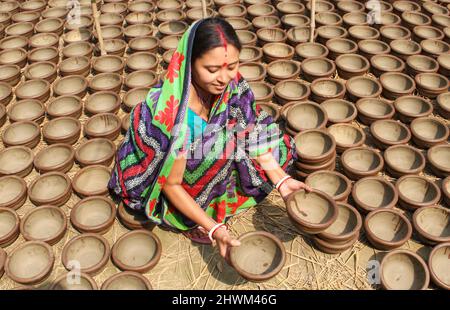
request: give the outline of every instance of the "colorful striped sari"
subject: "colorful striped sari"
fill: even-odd
[[[160,83],[150,90],[145,101],[135,106],[130,115],[130,127],[115,157],[115,165],[108,186],[111,195],[117,202],[122,201],[126,206],[136,210],[142,210],[153,222],[181,230],[189,230],[197,225],[179,212],[171,204],[162,192],[163,188],[174,162],[180,151],[187,151],[187,161],[182,186],[202,209],[218,222],[224,222],[226,218],[255,205],[266,197],[273,189],[273,185],[254,158],[270,150],[285,171],[289,170],[297,156],[292,138],[282,132],[269,114],[256,106],[254,96],[247,82],[238,74],[236,78],[230,82],[225,91],[215,99],[211,109],[208,123],[201,135],[197,136],[191,144],[186,141],[190,137],[187,113],[191,71],[190,55],[195,32],[201,20],[191,26],[182,37],[168,67],[164,82]]]

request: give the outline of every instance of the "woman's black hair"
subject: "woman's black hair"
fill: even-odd
[[[198,58],[208,51],[214,48],[223,46],[227,44],[232,45],[240,51],[241,49],[241,44],[236,33],[234,29],[228,22],[221,18],[213,17],[204,19],[198,27],[195,34],[192,51],[191,58],[192,63]]]

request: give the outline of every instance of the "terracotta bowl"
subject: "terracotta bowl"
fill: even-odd
[[[450,205],[450,176],[448,177],[446,177],[442,182],[442,192],[444,196],[444,202],[448,205]]]
[[[140,52],[156,52],[159,46],[159,39],[155,37],[151,36],[146,36],[148,37],[138,37],[131,40],[128,44],[129,47],[133,53]]]
[[[404,96],[395,100],[394,105],[397,115],[398,119],[404,123],[409,123],[415,119],[421,117],[425,117],[431,114],[433,110],[433,106],[430,101],[422,97],[416,96]]]
[[[285,80],[278,82],[275,86],[274,91],[278,102],[282,105],[286,104],[287,102],[294,101],[306,101],[310,94],[310,88],[307,84],[298,80],[290,79],[289,80]]]
[[[411,134],[409,128],[401,122],[393,120],[378,120],[370,125],[370,133],[374,139],[374,143],[381,149],[385,149],[393,145],[398,145],[405,144],[411,139]]]
[[[394,106],[387,101],[383,99],[373,98],[362,98],[356,102],[356,107],[358,111],[358,118],[363,124],[367,125],[371,125],[374,121],[386,119],[390,119],[394,116],[395,112]]]
[[[91,93],[94,93],[100,91],[112,91],[118,93],[120,92],[122,86],[123,80],[121,75],[116,73],[100,73],[102,74],[95,75],[89,82],[89,89]]]
[[[33,168],[33,161],[34,155],[31,149],[27,147],[23,146],[14,146],[8,147],[0,151],[0,175],[15,175],[22,178],[26,176],[30,173]]]
[[[444,33],[438,28],[431,26],[417,26],[413,28],[414,39],[415,38],[417,42],[420,42],[421,40],[430,39],[440,40],[444,39]]]
[[[358,47],[356,43],[351,40],[343,38],[334,38],[336,39],[331,39],[326,42],[326,46],[329,51],[329,53],[328,57],[333,60],[336,60],[336,58],[342,55],[351,54],[356,54],[358,49]]]
[[[384,165],[384,161],[382,157],[378,152],[373,149],[365,147],[355,147],[345,151],[342,155],[341,160],[344,172],[346,176],[353,180],[357,180],[361,179],[365,177],[374,176],[378,174],[382,169]]]
[[[47,101],[50,96],[50,84],[48,81],[41,79],[34,79],[36,80],[31,80],[20,83],[16,88],[15,91],[16,98],[19,100],[28,99],[35,99],[43,102]]]
[[[177,35],[172,35],[170,36],[166,36],[160,39],[160,46],[163,51],[166,51],[172,49],[176,49],[178,45],[178,43],[181,38],[181,36]]]
[[[358,49],[360,54],[370,61],[373,56],[381,54],[388,54],[392,51],[391,50],[390,46],[386,43],[382,41],[378,40],[363,40],[359,42],[358,43]]]
[[[264,82],[249,82],[250,89],[251,89],[255,97],[255,99],[256,103],[269,102],[272,100],[274,94],[274,90],[272,85],[268,83]]]
[[[328,161],[334,156],[335,152],[335,141],[333,137],[325,131],[317,129],[312,129],[310,130],[306,130],[302,132],[295,136],[296,146],[296,150],[300,160],[307,164],[316,164],[323,163]]]
[[[348,94],[349,99],[352,101],[356,101],[363,98],[372,98],[377,97],[381,94],[382,88],[381,84],[375,79],[368,76],[356,76],[349,79],[346,83],[346,87]]]
[[[377,29],[367,25],[356,25],[352,26],[348,29],[349,35],[355,42],[358,42],[365,39],[376,40],[380,37],[380,33]]]
[[[153,53],[147,52],[140,52],[132,54],[129,58],[128,57],[126,64],[128,73],[129,72],[140,70],[156,70],[156,68],[158,64],[158,60],[157,56]]]
[[[352,11],[348,12],[342,12],[343,23],[346,28],[349,28],[353,26],[359,26],[368,25],[368,15],[362,11]],[[356,3],[353,1],[347,1],[347,3]]]
[[[336,201],[340,201],[344,202],[348,200],[347,199],[351,191],[352,185],[349,179],[343,175],[337,172],[333,171],[318,171],[311,174],[306,178],[305,183],[312,188],[323,192],[327,194],[331,197]]]
[[[38,153],[36,155],[34,159],[34,165],[36,169],[39,173],[43,174],[48,172],[57,171],[64,173],[68,172],[72,168],[74,161],[74,157],[75,153],[73,149],[70,145],[66,144],[54,144],[43,149]]]
[[[286,33],[287,37],[287,41],[290,45],[295,46],[302,43],[306,43],[309,42],[310,38],[311,31],[310,27],[305,25],[306,26],[299,26],[290,28]],[[314,35],[314,39],[316,39],[318,34],[315,31]],[[308,24],[309,22],[309,17],[308,19]]]
[[[301,161],[294,162],[294,176],[296,176],[299,180],[303,180],[309,175],[315,172],[320,171],[334,171],[336,167],[336,154],[337,153],[333,152],[331,158],[328,160],[322,163],[323,162],[311,164],[312,163],[305,163]]]
[[[4,82],[10,85],[10,86],[14,86],[18,84],[21,76],[20,67],[16,65],[1,65],[0,68],[0,82]]]
[[[71,210],[70,219],[73,226],[81,233],[95,233],[104,234],[110,230],[114,222],[116,214],[116,207],[113,201],[107,198],[100,196],[95,196],[86,198],[77,203]]]
[[[252,62],[248,62],[239,66],[239,71],[242,76],[248,81],[262,81],[265,77],[267,73],[265,66],[259,63]]]
[[[407,40],[411,38],[411,31],[408,29],[402,26],[398,25],[385,25],[380,28],[380,33],[383,41],[389,44],[390,43],[395,40]]]
[[[150,221],[146,215],[142,212],[136,211],[130,208],[123,205],[123,203],[119,203],[117,210],[117,216],[121,223],[127,228],[131,230],[142,229],[151,229],[154,227],[154,223]]]
[[[59,70],[60,74],[62,77],[72,75],[80,75],[84,77],[88,76],[90,72],[91,66],[90,58],[86,56],[73,56],[75,57],[70,57],[62,61],[59,65]]]
[[[123,28],[120,26],[112,25],[108,25],[106,26],[102,26],[102,36],[103,36],[105,40],[116,39],[122,39],[124,34],[123,33]],[[99,41],[98,40],[98,35],[96,29],[93,33],[95,40]]]
[[[336,69],[334,62],[326,58],[308,58],[302,62],[301,67],[302,73],[306,80],[310,82],[316,79],[321,78],[328,78],[332,77]]]
[[[78,267],[81,272],[91,275],[95,275],[101,272],[109,261],[110,251],[110,246],[107,240],[99,234],[89,233],[84,233],[73,238],[64,246],[61,257],[64,267],[68,270]],[[80,265],[76,266],[72,265],[74,260]]]
[[[68,14],[69,10],[64,7],[48,7],[50,8],[46,9],[43,11],[41,13],[42,18],[50,18],[54,17],[59,18],[66,18],[67,14]]]
[[[428,264],[431,276],[432,281],[439,287],[443,289],[450,290],[450,277],[449,273],[448,264],[450,263],[448,254],[450,249],[450,243],[444,243],[434,247],[429,257]]]
[[[412,29],[416,26],[421,25],[430,25],[431,23],[431,19],[426,15],[422,13],[418,12],[410,12],[406,11],[408,12],[403,12],[401,15],[403,22],[407,28]]]
[[[378,55],[374,55],[370,61],[372,67],[371,70],[374,75],[378,77],[385,73],[390,72],[399,72],[399,73],[403,72],[405,68],[405,64],[403,60],[397,57],[390,54],[382,54]]]
[[[310,18],[307,16],[300,14],[287,14],[282,16],[281,17],[281,22],[283,26],[284,29],[289,29],[289,30],[293,28],[304,27],[310,24]],[[275,23],[275,20],[271,19],[270,18],[271,23]],[[254,20],[252,24],[255,24]]]
[[[99,20],[100,26],[114,25],[118,26],[122,26],[123,24],[124,18],[121,14],[115,13],[103,13],[99,15]]]
[[[443,93],[448,92],[449,88],[449,82],[448,78],[442,75],[435,73],[420,73],[415,76],[415,80],[419,94],[426,97],[431,98],[435,98],[439,95]]]
[[[338,254],[346,251],[353,247],[353,246],[358,240],[358,236],[356,233],[349,241],[345,241],[333,242],[326,241],[316,236],[312,236],[312,240],[316,248],[320,251],[324,253],[331,254]]]
[[[151,23],[153,19],[153,15],[151,13],[147,12],[130,12],[125,18],[127,25],[147,24]],[[180,19],[184,18],[184,13],[180,10],[164,10],[159,12],[156,16],[157,20],[160,21],[164,21],[171,20]]]
[[[60,172],[50,172],[43,175],[36,177],[30,185],[28,189],[28,195],[32,203],[37,206],[46,205],[62,206],[69,200],[72,193],[71,179],[67,175]]]
[[[61,18],[49,18],[43,19],[35,24],[35,32],[38,33],[54,33],[60,35],[62,34],[64,26],[64,22]],[[72,30],[67,26],[71,24],[67,24],[65,29],[69,29]]]
[[[338,3],[336,5],[337,10],[342,13],[353,12],[363,12],[365,9],[364,4],[354,1],[350,0],[352,1],[341,1]]]
[[[321,233],[317,234],[317,236],[320,240],[331,244],[338,245],[342,246],[344,249],[348,248],[348,243],[353,244],[359,236],[360,231],[362,226],[362,220],[361,216],[355,208],[345,203],[339,202],[337,204],[338,211],[338,215],[335,221],[331,226]],[[324,244],[328,247],[331,246]]]
[[[412,174],[416,174],[421,173],[425,166],[425,158],[420,151],[408,145],[396,145],[390,147],[386,149],[384,154],[384,158],[386,165],[386,170],[392,177],[398,178],[404,175]]]
[[[427,158],[431,168],[435,175],[441,177],[447,177],[450,173],[450,144],[443,144],[441,145],[437,145],[430,148],[427,153]]]
[[[321,106],[326,112],[328,116],[328,122],[332,124],[341,123],[349,123],[353,121],[357,116],[357,112],[356,108],[354,104],[346,100],[340,99],[329,99],[323,102],[322,102]]]
[[[442,54],[447,53],[450,51],[450,45],[447,43],[441,40],[426,39],[421,41],[420,44],[422,48],[424,54],[431,57],[436,58]]]
[[[18,237],[20,233],[19,227],[20,225],[20,219],[16,212],[12,209],[3,207],[0,207],[0,247],[6,247],[13,243]]]
[[[115,144],[111,140],[103,138],[96,138],[87,141],[80,145],[77,149],[75,153],[75,157],[80,166],[83,167],[93,165],[100,165],[109,166],[114,158],[116,148]]]
[[[287,116],[287,121],[289,125],[293,129],[297,131],[302,131],[310,129],[315,129],[324,128],[328,120],[327,112],[319,105],[313,102],[307,101],[306,102],[296,103],[293,107],[289,109],[289,113]]]
[[[59,242],[65,234],[67,227],[67,219],[65,213],[58,207],[47,205],[48,206],[43,206],[33,209],[26,214],[23,218],[20,225],[20,230],[23,237],[28,241],[42,241],[48,243],[49,245],[53,245]]]
[[[39,20],[42,14],[38,11],[21,11],[23,12],[15,13],[11,16],[12,15],[9,15],[10,19],[10,22],[14,23],[25,22],[30,22],[34,24],[35,25]],[[5,25],[7,24],[3,23],[1,23]]]
[[[104,197],[108,192],[107,185],[109,181],[110,177],[110,169],[104,166],[100,165],[91,165],[84,168],[78,171],[74,177],[72,182],[74,191],[82,198],[99,195]]]
[[[383,96],[387,99],[394,100],[402,96],[410,95],[415,91],[416,84],[412,78],[405,74],[396,72],[390,73],[389,72],[381,75],[380,78],[380,82],[383,88]]]
[[[294,54],[294,47],[284,43],[267,43],[269,44],[265,44],[263,48],[262,47],[264,57],[267,63],[269,63],[276,60],[285,59],[289,60],[293,58]]]
[[[434,14],[431,16],[433,25],[441,29],[445,28],[450,26],[450,22],[448,10],[443,14]],[[448,9],[448,6],[447,7]]]
[[[8,112],[8,117],[11,123],[21,121],[34,121],[37,123],[41,123],[45,117],[45,109],[43,105],[40,101],[33,99],[26,99],[17,102],[9,107]]]
[[[124,28],[123,33],[126,41],[129,42],[131,39],[142,36],[146,36],[151,35],[153,31],[150,25],[146,24],[134,24],[136,25],[131,25]]]
[[[44,139],[48,144],[63,143],[74,145],[78,140],[80,135],[81,129],[81,124],[79,120],[72,117],[58,117],[45,124],[43,128],[43,135]]]
[[[252,26],[252,22],[244,18],[238,17],[230,17],[224,19],[232,26],[234,30],[250,30],[250,29]]]
[[[13,250],[8,256],[5,267],[5,271],[9,278],[18,283],[30,285],[39,283],[46,279],[50,274],[53,268],[55,258],[51,247],[47,243],[40,241],[29,241],[24,243],[23,243]]]
[[[119,110],[121,105],[121,101],[120,97],[117,93],[110,91],[99,91],[89,96],[85,103],[85,113],[88,115],[95,115],[101,113],[115,113]]]
[[[120,269],[126,271],[132,271],[140,273],[145,273],[152,269],[158,263],[161,256],[162,247],[160,239],[152,232],[143,229],[130,232],[123,235],[117,240],[112,249],[112,262]]]
[[[16,210],[23,205],[27,198],[27,186],[24,180],[18,176],[11,175],[0,177],[0,208],[10,208]]]
[[[231,249],[230,254],[230,264],[242,277],[252,282],[260,282],[265,281],[273,277],[279,273],[285,264],[286,258],[285,248],[279,239],[275,236],[266,232],[257,231],[247,233],[237,238],[241,242],[241,246]]]
[[[54,96],[73,95],[82,98],[84,97],[87,91],[87,87],[88,83],[85,77],[78,75],[67,76],[62,78],[58,80],[53,83],[53,92]]]
[[[277,122],[279,120],[280,116],[279,110],[279,106],[275,104],[268,102],[266,103],[260,103],[257,105],[257,109],[258,107],[262,110],[269,114],[272,118],[274,122]]]
[[[247,9],[243,6],[238,4],[229,4],[221,6],[220,7],[218,11],[219,15],[224,18],[231,17],[246,17],[247,13]]]
[[[107,279],[103,284],[101,288],[103,290],[152,290],[152,287],[150,283],[147,278],[140,274],[135,272],[130,271],[126,271],[115,274]]]
[[[125,88],[129,90],[130,89],[145,87],[149,90],[158,80],[157,74],[153,71],[149,70],[139,70],[134,72],[133,72],[128,75],[125,80]]]
[[[20,67],[20,68],[24,68],[27,62],[27,52],[22,48],[13,48],[5,50],[4,50],[0,52],[0,64],[7,65],[16,65]]]
[[[414,76],[421,73],[435,73],[438,71],[439,67],[439,63],[434,59],[430,57],[422,55],[414,55],[407,58],[407,71],[410,76]]]
[[[310,86],[311,92],[311,97],[314,102],[321,103],[327,100],[334,99],[342,99],[346,92],[346,88],[344,83],[338,80],[330,78],[321,78],[313,81]]]
[[[398,57],[405,61],[406,61],[408,57],[421,54],[422,49],[420,45],[420,44],[410,40],[394,40],[390,42],[390,46],[393,54]]]
[[[392,4],[395,11],[396,12],[400,14],[406,11],[420,11],[421,9],[421,8],[420,4],[410,1],[396,1]]]
[[[344,79],[348,79],[352,77],[357,76],[363,75],[369,71],[370,65],[366,58],[356,54],[349,54],[345,55],[341,55],[336,58],[336,65],[339,76]]]
[[[363,130],[355,125],[344,123],[338,123],[328,127],[328,132],[334,139],[336,143],[336,150],[338,153],[342,153],[351,148],[362,146],[365,142],[366,136]]]
[[[106,138],[111,140],[115,140],[118,136],[120,132],[120,127],[121,123],[120,118],[116,115],[112,113],[101,113],[93,116],[87,120],[84,126],[84,132],[87,137],[91,139],[94,138]]]
[[[59,62],[59,53],[57,48],[53,47],[43,47],[41,48],[36,48],[32,50],[28,53],[28,62],[31,63],[39,62],[44,61],[48,61],[53,63],[56,64]]]
[[[2,106],[7,106],[12,99],[13,98],[13,94],[12,87],[8,84],[4,82],[1,82],[0,85],[0,104],[4,105]]]
[[[32,36],[34,28],[34,24],[30,22],[18,22],[20,23],[15,23],[10,25],[6,27],[4,31],[7,36],[23,36],[28,38]]]
[[[47,105],[46,110],[47,116],[51,119],[62,117],[69,117],[80,118],[82,111],[82,103],[80,98],[75,96],[67,95],[63,95],[65,96],[60,96],[51,100]]]
[[[342,25],[343,21],[341,17],[337,14],[333,12],[325,11],[321,12],[317,12],[315,17],[317,25],[320,26],[338,26]]]
[[[304,42],[306,43],[301,43],[296,46],[295,48],[295,52],[299,60],[302,61],[309,58],[325,58],[328,54],[329,52],[327,48],[323,45],[319,43],[309,42]]]
[[[288,215],[290,219],[296,228],[305,233],[312,234],[317,234],[326,230],[336,221],[338,213],[338,209],[336,204],[331,197],[324,193],[314,190],[308,193],[303,190],[299,190],[292,194],[288,199],[286,204]]]
[[[427,149],[435,145],[442,144],[448,139],[449,135],[449,130],[446,124],[442,121],[436,118],[428,117],[421,117],[416,119],[411,122],[410,127],[412,135],[412,140],[418,147],[422,148]]]
[[[28,66],[27,67],[24,72],[24,75],[27,80],[39,79],[43,79],[51,83],[56,79],[57,75],[57,67],[54,63],[46,61],[42,61],[44,62],[37,62],[32,64]]]
[[[450,240],[450,213],[449,209],[439,206],[432,206],[425,208],[420,208],[415,211],[413,215],[413,224],[415,229],[424,243],[431,245],[438,243],[449,242]]]
[[[364,213],[367,213],[375,210],[393,208],[396,204],[398,200],[398,194],[395,188],[391,183],[380,177],[367,177],[359,180],[354,184],[352,191],[352,196],[359,210]]]
[[[380,273],[381,285],[388,290],[423,290],[428,288],[430,276],[428,269],[426,264],[420,256],[408,250],[394,250],[386,255],[381,262]]]
[[[139,88],[134,88],[130,90],[124,95],[123,100],[123,109],[127,112],[131,112],[131,111],[134,107],[140,103],[145,101],[149,90],[147,87],[137,87]]]
[[[91,43],[87,42],[76,42],[69,44],[62,49],[62,53],[64,58],[76,57],[80,57],[85,56],[89,58],[91,58],[93,50],[93,47]]]
[[[171,20],[172,21],[167,21],[160,24],[158,27],[159,34],[162,36],[171,35],[183,35],[184,32],[188,29],[188,25],[183,21],[179,21]],[[150,33],[144,32],[145,35],[150,35],[153,31],[151,27],[150,28]],[[139,35],[137,36],[141,36],[144,34],[141,34],[143,30],[140,30]],[[128,26],[126,29],[127,29],[133,26]]]
[[[11,124],[4,129],[2,133],[2,137],[3,143],[6,147],[15,146],[24,146],[28,147],[33,148],[40,142],[41,134],[40,127],[36,122],[28,121],[20,121]]]
[[[429,180],[422,176],[416,175],[405,175],[397,180],[396,184],[396,188],[399,194],[399,203],[401,207],[407,210],[414,211],[419,208],[424,207],[429,207],[434,205],[438,203],[441,197],[441,193],[439,187]]]
[[[287,38],[286,32],[283,30],[279,28],[261,28],[263,29],[259,29],[256,33],[258,38],[258,42],[260,46],[264,46],[266,44],[271,43],[275,43],[277,42],[282,43],[286,42]]]
[[[93,278],[87,274],[83,273],[79,273],[79,281],[70,281],[71,277],[69,274],[64,274],[57,278],[53,283],[50,289],[53,290],[97,290],[98,286]]]

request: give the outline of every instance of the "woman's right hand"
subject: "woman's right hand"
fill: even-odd
[[[241,245],[240,241],[237,240],[231,237],[228,231],[225,227],[221,227],[215,231],[213,238],[216,241],[219,248],[220,255],[228,261],[229,247],[234,247],[239,246]]]

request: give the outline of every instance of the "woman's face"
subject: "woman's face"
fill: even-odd
[[[220,95],[231,80],[235,78],[239,68],[239,50],[231,44],[228,44],[226,53],[224,47],[218,47],[211,49],[195,60],[192,73],[195,83],[205,91],[214,95]]]

